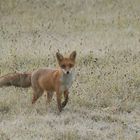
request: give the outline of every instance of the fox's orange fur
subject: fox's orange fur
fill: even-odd
[[[76,51],[75,51],[71,53],[69,57],[64,57],[59,53],[57,51],[56,56],[58,61],[59,67],[58,69],[41,68],[36,70],[31,73],[20,73],[8,74],[4,76],[0,77],[0,87],[4,86],[8,86],[25,87],[23,88],[29,87],[31,86],[33,90],[33,95],[32,104],[34,104],[39,97],[45,92],[47,93],[47,101],[50,102],[53,95],[53,92],[56,92],[56,97],[57,101],[58,109],[61,113],[62,109],[63,108],[64,108],[68,101],[68,97],[69,91],[68,91],[72,83],[73,78],[73,74],[72,69],[74,66],[75,65]],[[63,93],[64,95],[64,100],[61,104],[61,97]]]

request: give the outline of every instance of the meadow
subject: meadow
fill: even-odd
[[[49,67],[53,68],[57,67],[57,61],[55,55],[58,50],[63,54],[67,55],[74,50],[78,51],[75,71],[76,76],[73,85],[70,90],[70,100],[62,113],[58,115],[57,110],[57,106],[55,96],[49,107],[45,105],[45,97],[43,96],[37,101],[35,105],[31,105],[32,93],[32,88],[25,89],[12,87],[0,88],[0,140],[140,140],[140,0],[134,0],[66,0],[0,0],[0,76],[4,75],[8,73],[32,71],[41,67]]]

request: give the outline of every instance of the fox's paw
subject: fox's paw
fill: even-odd
[[[62,108],[60,112],[58,109],[57,114],[57,115],[61,115],[62,113]]]
[[[66,106],[66,102],[64,101],[62,104],[62,108],[64,108]]]
[[[34,95],[32,99],[32,103],[33,105],[36,101],[37,99]]]

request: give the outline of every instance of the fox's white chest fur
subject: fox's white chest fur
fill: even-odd
[[[69,73],[71,74],[63,74],[61,78],[61,90],[63,91],[68,90],[71,86],[73,82],[73,73]]]

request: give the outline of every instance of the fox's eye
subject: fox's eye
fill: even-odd
[[[72,66],[73,68],[73,64],[69,64],[70,69]]]
[[[61,65],[62,69],[63,68],[67,67],[65,65]]]

